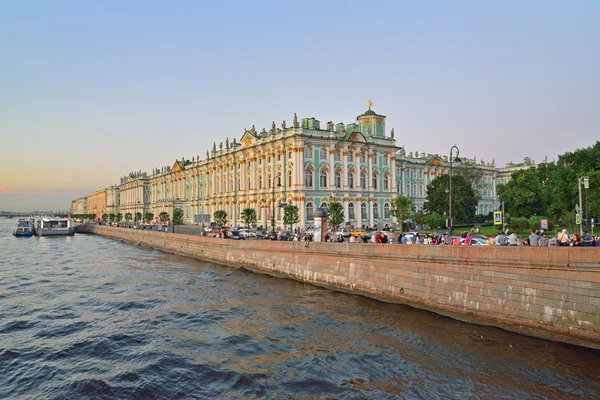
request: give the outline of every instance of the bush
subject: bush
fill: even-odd
[[[431,228],[436,229],[444,225],[445,225],[446,222],[444,217],[436,213],[432,213],[432,214],[427,215],[423,218],[423,222],[431,227]]]
[[[529,219],[522,217],[520,218],[516,217],[511,219],[511,228],[516,231],[521,232],[528,229],[530,225],[530,223]]]
[[[548,228],[547,230],[549,231],[554,229],[554,225],[553,224],[550,220],[549,218],[542,216],[533,216],[530,220],[530,229],[535,231],[536,230],[541,229],[541,220],[543,219],[548,220]]]

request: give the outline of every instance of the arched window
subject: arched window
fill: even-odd
[[[312,220],[314,219],[313,215],[314,209],[313,203],[311,202],[307,202],[305,207],[306,211],[306,219],[308,220]]]
[[[305,160],[306,159],[313,159],[313,152],[312,147],[306,146],[308,147],[305,147],[303,152]]]
[[[259,175],[258,189],[262,189],[263,188],[263,184],[262,175]]]
[[[251,190],[251,180],[249,177],[247,180],[247,185],[246,189],[249,190]]]
[[[348,182],[349,188],[354,188],[354,177],[353,173],[349,172],[348,173]]]
[[[413,195],[416,196],[418,195],[417,186],[417,185],[415,182],[413,185]]]
[[[267,189],[271,189],[272,181],[270,173],[267,177]]]
[[[390,175],[386,174],[384,176],[384,190],[389,190],[389,176]]]
[[[424,195],[424,187],[422,183],[420,185],[419,191],[420,189],[420,197],[423,197]]]
[[[335,171],[335,187],[337,188],[341,188],[341,176],[340,172]]]
[[[312,188],[313,186],[313,171],[307,169],[306,171],[305,169],[305,186],[308,187]]]
[[[384,206],[384,217],[385,219],[389,219],[390,217],[390,207],[389,203],[385,203]]]
[[[326,209],[327,207],[327,202],[322,202],[320,206],[320,208]]]
[[[327,158],[327,152],[326,148],[321,147],[320,151],[320,155],[319,156],[320,160],[326,160]]]
[[[383,158],[383,163],[384,165],[388,165],[388,155],[384,155]]]
[[[354,205],[353,203],[349,203],[348,206],[349,219],[355,219],[355,214]]]
[[[373,216],[375,219],[379,218],[379,210],[378,203],[374,202],[373,205]]]
[[[408,197],[411,197],[410,190],[410,183],[406,183],[406,191],[405,195]]]
[[[288,175],[287,186],[290,187],[292,186],[292,171],[288,171]]]
[[[362,172],[360,178],[360,184],[362,189],[366,189],[366,173]]]
[[[378,185],[377,174],[374,172],[373,171],[372,178],[372,185],[375,191],[376,190],[378,189]]]
[[[363,152],[361,152],[360,158],[360,162],[363,164],[367,163],[366,162],[366,154]]]
[[[353,151],[349,151],[348,154],[348,162],[353,162],[354,160],[354,155]]]
[[[327,186],[327,171],[323,170],[321,170],[320,173],[320,188],[326,188]]]
[[[341,161],[341,154],[340,150],[337,150],[334,154],[334,161]]]
[[[368,218],[367,207],[366,203],[362,203],[361,206],[361,219],[363,219],[363,220]]]
[[[402,182],[399,180],[397,180],[396,189],[397,187],[397,193],[400,193],[401,191],[402,186]]]

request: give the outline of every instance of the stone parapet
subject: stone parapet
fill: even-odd
[[[532,336],[600,349],[600,248],[554,248],[463,246],[400,245],[394,244],[318,243],[264,241],[259,240],[237,241],[188,235],[90,225],[82,225],[78,230],[152,247],[165,251],[239,267],[276,276],[282,276],[346,292],[368,296],[384,301],[411,305],[464,321],[494,326]]]

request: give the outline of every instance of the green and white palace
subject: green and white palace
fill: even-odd
[[[355,122],[349,124],[328,122],[324,126],[314,117],[299,120],[295,114],[290,127],[283,121],[278,128],[274,122],[269,130],[257,131],[253,126],[239,138],[215,144],[205,157],[177,160],[170,166],[154,169],[151,174],[139,171],[122,177],[120,184],[92,193],[84,199],[73,200],[73,212],[81,213],[82,204],[86,204],[88,208],[84,213],[95,213],[99,219],[106,212],[125,214],[152,213],[156,216],[165,211],[172,217],[174,209],[183,209],[184,223],[194,223],[194,216],[204,214],[212,215],[217,209],[227,211],[229,224],[242,226],[241,211],[249,207],[256,210],[259,225],[270,226],[275,201],[275,222],[280,227],[283,219],[283,210],[279,205],[284,203],[296,205],[300,211],[300,227],[312,226],[314,208],[326,206],[329,201],[342,202],[347,222],[355,226],[381,226],[394,223],[390,214],[391,202],[395,196],[401,195],[411,198],[417,210],[423,209],[428,183],[436,177],[449,171],[448,156],[419,152],[408,152],[396,143],[393,130],[386,130],[386,117],[372,110],[369,100],[368,110],[358,116]],[[485,215],[494,209],[497,183],[506,182],[515,169],[532,167],[535,163],[528,159],[522,164],[511,164],[505,168],[496,168],[494,164],[473,159],[465,160],[483,173],[476,184],[481,196],[477,212]]]

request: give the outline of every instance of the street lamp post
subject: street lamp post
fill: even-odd
[[[457,146],[453,145],[450,150],[450,162],[449,185],[449,204],[448,223],[447,223],[449,231],[449,236],[452,236],[453,225],[452,214],[452,186],[453,164],[453,150],[456,150],[456,157],[454,161],[460,162],[459,154],[459,150]]]
[[[281,186],[280,180],[281,179],[275,176],[273,177],[272,192],[272,235],[274,238],[275,234],[275,179],[278,178],[278,180],[277,187]]]
[[[581,215],[583,215],[582,200],[582,196],[581,185],[583,184],[586,190],[589,186],[589,179],[587,176],[583,176],[578,179],[579,199],[579,207],[578,211],[580,214],[579,220],[580,234],[580,238],[583,234],[583,227]],[[586,191],[586,204],[587,202],[587,189]],[[586,219],[587,217],[587,212],[586,214]]]

